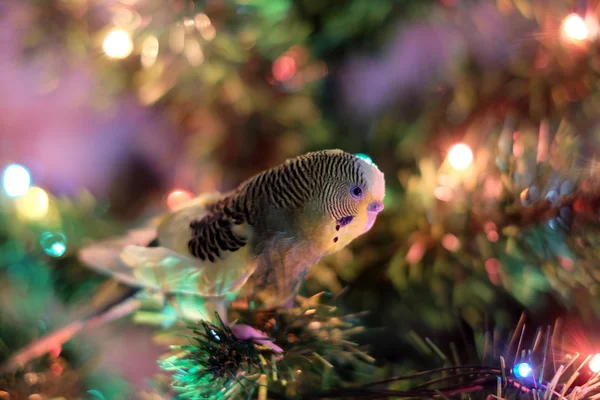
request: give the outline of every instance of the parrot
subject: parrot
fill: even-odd
[[[325,256],[335,253],[372,228],[378,215],[384,208],[385,184],[384,175],[370,159],[336,149],[314,151],[288,159],[283,163],[251,177],[229,192],[201,194],[162,216],[152,226],[131,231],[123,237],[93,243],[79,250],[79,258],[84,264],[129,286],[169,295],[199,297],[212,304],[227,323],[227,308],[233,299],[242,298],[252,302],[257,309],[272,309],[291,303],[299,291],[309,268]],[[197,316],[189,309],[183,311],[196,318],[207,318],[204,314]]]

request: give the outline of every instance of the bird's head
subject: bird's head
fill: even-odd
[[[383,200],[385,195],[385,186],[384,175],[372,161],[366,156],[355,155],[339,150],[326,150],[307,154],[306,165],[315,184],[309,205],[306,209],[316,223],[320,244],[325,253],[330,253],[340,250],[353,240],[371,229],[378,215],[384,208]]]

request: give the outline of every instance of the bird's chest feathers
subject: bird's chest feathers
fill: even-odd
[[[313,222],[305,225],[304,235],[318,251],[321,257],[338,251],[344,247],[357,236],[359,235],[356,228],[360,222],[358,216],[346,216],[336,220],[328,216],[323,216],[320,218],[313,218]]]
[[[298,232],[282,232],[273,236],[266,247],[265,251],[261,252],[262,256],[269,260],[261,262],[261,264],[268,264],[271,269],[281,269],[287,271],[291,278],[296,275],[300,275],[304,274],[306,269],[318,261],[323,256],[323,252],[317,242],[308,238],[298,235]]]
[[[305,274],[308,268],[319,261],[324,256],[334,252],[345,246],[351,240],[349,231],[355,218],[351,216],[336,220],[322,212],[311,209],[305,209],[297,214],[280,214],[274,213],[265,218],[265,234],[257,236],[264,238],[258,241],[256,254],[264,259],[259,262],[259,270],[266,269],[281,269],[290,274],[290,278]]]

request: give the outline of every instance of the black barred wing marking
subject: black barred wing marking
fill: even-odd
[[[244,216],[240,213],[227,213],[223,211],[216,211],[208,214],[196,221],[190,222],[190,228],[192,233],[192,237],[188,242],[188,250],[193,256],[205,261],[215,262],[219,259],[223,259],[226,251],[235,252],[248,244],[248,236],[242,233],[241,226],[246,223]]]

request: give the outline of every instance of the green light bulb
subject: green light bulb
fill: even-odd
[[[60,257],[65,254],[67,247],[67,239],[62,233],[58,232],[46,232],[41,236],[40,243],[45,253],[53,257]]]

